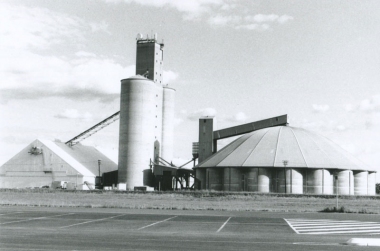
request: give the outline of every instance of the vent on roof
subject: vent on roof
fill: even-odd
[[[39,147],[33,146],[29,152],[28,153],[35,155],[43,154],[42,153],[42,149]]]

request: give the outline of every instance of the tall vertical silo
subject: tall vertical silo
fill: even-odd
[[[135,76],[130,78],[121,80],[120,124],[119,135],[119,149],[118,172],[118,183],[126,183],[126,189],[132,189],[136,186],[143,186],[143,170],[149,168],[150,161],[154,156],[154,147],[156,138],[155,133],[157,124],[156,119],[158,110],[160,110],[156,101],[159,89],[156,83],[141,76]]]
[[[175,89],[168,87],[163,87],[163,92],[162,115],[162,140],[161,157],[167,161],[172,161],[173,157],[173,148],[174,134],[173,136],[174,130],[174,121],[175,99]]]

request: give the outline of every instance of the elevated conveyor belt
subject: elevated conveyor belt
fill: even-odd
[[[65,143],[66,144],[70,146],[76,145],[76,144],[85,139],[89,137],[105,127],[119,119],[120,113],[120,111],[119,111],[92,127],[78,135]]]

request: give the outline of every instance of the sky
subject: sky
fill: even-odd
[[[157,0],[89,0],[65,1],[33,0],[0,0],[0,166],[37,138],[66,141],[70,139],[118,111],[120,107],[120,80],[135,75],[136,36],[139,32],[146,37],[157,33],[159,42],[164,41],[164,83],[176,90],[174,162],[179,165],[191,159],[192,142],[198,141],[198,119],[202,116],[214,116],[219,129],[281,115],[288,114],[290,126],[304,128],[329,138],[370,167],[380,170],[380,1],[358,0],[331,1],[319,0]],[[118,152],[118,137],[119,123],[115,122],[96,134],[85,140],[81,144],[95,146],[116,161]],[[229,141],[219,141],[219,149]],[[376,179],[380,183],[380,172]]]

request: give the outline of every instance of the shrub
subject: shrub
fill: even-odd
[[[380,183],[377,183],[376,186],[376,194],[380,194]]]
[[[338,208],[336,207],[328,207],[318,212],[336,213],[345,213],[347,211],[344,206],[342,206]]]

